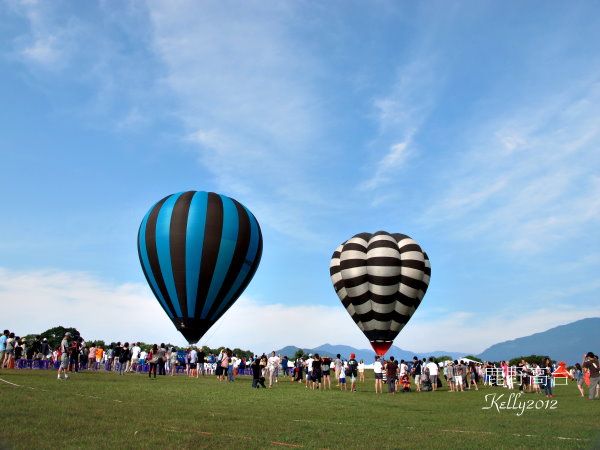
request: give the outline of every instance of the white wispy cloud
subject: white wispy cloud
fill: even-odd
[[[211,172],[218,188],[232,195],[239,195],[253,204],[253,208],[267,212],[262,216],[265,224],[282,233],[304,239],[314,239],[316,235],[311,229],[310,216],[302,212],[309,206],[323,201],[311,172],[326,155],[312,151],[322,131],[323,111],[314,81],[319,65],[300,41],[293,38],[290,30],[296,26],[292,4],[266,5],[256,2],[236,6],[234,14],[227,3],[200,4],[189,1],[175,3],[150,2],[154,50],[167,69],[162,83],[171,90],[178,102],[175,114],[189,131],[185,139],[197,144],[200,164]]]
[[[186,341],[175,328],[146,285],[134,283],[116,284],[102,280],[88,273],[51,270],[35,271],[16,271],[0,268],[0,302],[3,306],[3,329],[9,329],[22,336],[31,333],[40,333],[55,326],[76,327],[85,339],[103,339],[107,341],[122,341],[167,342],[186,346]],[[310,347],[333,341],[358,345],[365,344],[364,338],[342,307],[299,305],[267,304],[243,296],[234,305],[201,340],[202,345],[239,347],[265,352],[288,345]]]
[[[47,96],[56,98],[55,106],[68,114],[76,114],[78,118],[88,118],[90,127],[108,129],[120,132],[149,125],[153,118],[164,112],[159,108],[153,107],[161,97],[160,85],[155,79],[161,68],[153,64],[150,52],[146,47],[147,14],[143,5],[137,7],[136,2],[122,2],[117,6],[103,2],[84,5],[93,13],[86,15],[62,2],[48,2],[36,0],[10,0],[9,12],[16,18],[22,19],[26,25],[19,30],[12,40],[11,62],[18,61],[33,75],[37,89]],[[80,93],[76,102],[65,101],[62,90],[65,85]],[[126,51],[127,45],[137,45],[137,52]]]
[[[28,0],[24,1],[12,1],[8,3],[13,12],[25,18],[29,24],[29,33],[21,36],[15,41],[17,55],[26,61],[34,64],[41,68],[48,70],[57,70],[63,68],[71,57],[77,42],[77,37],[81,30],[81,25],[76,19],[72,18],[59,24],[54,16],[54,8],[47,2],[35,0]]]
[[[600,125],[596,119],[600,113],[600,84],[595,80],[580,81],[562,94],[521,104],[511,111],[505,111],[495,118],[472,128],[471,149],[458,159],[455,165],[442,173],[443,183],[451,187],[436,197],[422,217],[422,223],[428,226],[443,226],[464,237],[488,235],[491,239],[505,241],[505,247],[520,251],[541,251],[551,242],[556,243],[600,221],[599,181],[596,169],[600,164]]]
[[[186,345],[186,341],[175,328],[145,285],[136,283],[118,284],[108,282],[88,273],[51,270],[39,271],[17,271],[0,268],[0,302],[3,306],[3,329],[7,328],[21,335],[40,332],[59,325],[77,328],[86,339],[103,339],[107,341],[121,341],[168,342],[178,345]],[[203,337],[200,344],[215,347],[223,345],[267,352],[288,345],[312,348],[326,343],[349,345],[358,348],[369,348],[368,342],[342,306],[265,303],[243,295]],[[483,318],[471,312],[460,311],[426,315],[419,310],[396,339],[395,344],[405,349],[418,352],[441,350],[477,353],[498,342],[528,335],[583,318],[600,316],[600,305],[576,306],[563,303],[550,308],[539,308],[524,314],[505,311]],[[572,296],[578,292],[563,292],[564,296]]]
[[[440,88],[440,81],[435,75],[435,62],[427,58],[421,58],[400,66],[396,71],[397,75],[394,83],[384,95],[375,99],[373,103],[374,113],[378,128],[378,134],[370,144],[375,162],[369,160],[369,167],[368,171],[371,175],[357,187],[362,191],[372,191],[385,186],[397,179],[399,169],[405,166],[410,159],[416,152],[414,140],[431,110],[434,106],[437,93]]]

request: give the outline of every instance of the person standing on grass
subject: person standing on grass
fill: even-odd
[[[171,376],[173,376],[176,374],[177,362],[177,351],[172,347],[170,351],[168,356],[169,358],[169,371]]]
[[[467,368],[470,380],[470,389],[474,387],[477,392],[478,390],[478,378],[479,378],[478,374],[477,367],[474,362],[470,361],[467,367]]]
[[[11,332],[5,340],[5,350],[4,357],[2,362],[2,366],[8,368],[14,368],[14,357],[15,349],[18,344],[18,339],[19,338],[15,339],[15,333]]]
[[[359,382],[364,382],[365,380],[364,374],[365,368],[364,360],[360,360],[358,366]]]
[[[582,366],[585,372],[589,372],[590,381],[588,399],[593,400],[598,394],[598,390],[600,387],[600,364],[597,356],[592,352],[588,352],[584,357]]]
[[[315,354],[314,359],[312,365],[312,375],[311,375],[313,383],[312,384],[312,390],[320,389],[321,385],[322,369],[322,362],[319,354]]]
[[[189,354],[189,363],[190,367],[189,376],[198,378],[198,353],[195,347],[192,347]],[[173,352],[175,353],[175,364],[176,366],[177,353],[173,348]]]
[[[77,343],[76,339],[74,339],[70,342],[70,346],[68,350],[69,358],[69,363],[68,370],[71,372],[78,372],[78,362],[79,352]]]
[[[435,362],[433,357],[429,357],[429,363],[427,363],[427,367],[429,371],[429,377],[432,384],[432,389],[433,391],[437,391],[438,382],[439,368],[438,364]]]
[[[150,369],[149,370],[149,377],[150,379],[153,373],[156,380],[156,375],[159,357],[158,356],[159,349],[157,345],[158,344],[154,344],[151,349],[148,355]]]
[[[60,380],[61,378],[60,376],[62,372],[64,375],[64,380],[69,379],[69,376],[67,374],[67,370],[69,363],[69,354],[70,344],[69,340],[72,336],[70,332],[66,332],[62,340],[59,348],[61,355],[60,364],[57,375],[57,379]]]
[[[3,334],[1,335],[0,336],[0,369],[4,368],[4,366],[6,355],[6,345],[8,338],[10,334],[9,330],[4,330]]]
[[[294,366],[295,364],[295,377],[293,381],[297,381],[298,383],[302,383],[304,362],[302,358],[303,357],[298,357],[295,361]]]
[[[464,383],[465,372],[464,365],[456,360],[455,360],[453,364],[454,374],[454,388],[455,392],[459,391],[464,392],[463,381]]]
[[[227,381],[230,382],[234,382],[235,380],[234,367],[234,363],[237,358],[236,357],[232,352],[229,356],[230,356],[229,363],[228,362]]]
[[[339,375],[338,381],[338,385],[340,388],[340,390],[347,390],[346,378],[346,374],[344,368],[342,367],[340,371],[338,377]]]
[[[103,359],[104,351],[103,347],[100,345],[98,345],[96,351],[96,363],[98,364],[98,368],[99,370]]]
[[[157,355],[158,355],[158,369],[159,375],[166,375],[165,367],[166,359],[166,351],[165,344],[161,343],[160,347],[159,347]]]
[[[146,359],[149,353],[144,350],[141,350],[139,360],[140,372],[143,365],[144,366],[146,363]]]
[[[272,351],[271,355],[268,359],[267,361],[267,365],[269,376],[269,388],[272,388],[275,379],[275,375],[278,367],[279,365],[279,359],[276,355],[275,351]]]
[[[580,364],[576,362],[574,369],[572,373],[572,377],[573,377],[577,384],[578,389],[581,393],[581,397],[584,397],[585,395],[583,387],[584,381],[583,370]]]
[[[335,376],[336,380],[339,380],[340,371],[341,371],[343,364],[342,366],[341,355],[339,354],[337,354],[335,359],[334,362],[334,366]]]
[[[204,376],[206,372],[205,371],[206,357],[206,353],[204,349],[204,347],[201,347],[199,352],[198,355],[198,371]]]
[[[398,364],[392,355],[389,360],[384,363],[384,369],[386,373],[388,388],[388,393],[395,394],[396,389],[395,389],[398,370]]]
[[[121,348],[121,350],[119,354],[119,375],[124,375],[126,371],[131,354],[128,341],[127,343],[126,341]]]
[[[131,354],[132,352],[130,363],[128,368],[127,369],[128,372],[135,372],[139,363],[140,358],[141,348],[139,347],[139,343],[135,342],[137,343],[134,343],[131,349]]]
[[[305,361],[306,375],[306,384],[305,386],[307,390],[309,386],[309,384],[312,380],[312,364],[314,360],[312,354],[309,354],[309,358]]]
[[[262,369],[260,364],[260,360],[257,356],[252,362],[250,367],[251,367],[253,378],[252,388],[260,388],[261,387],[266,388],[264,381],[266,381],[262,375]]]
[[[228,372],[229,362],[230,360],[229,349],[223,349],[223,352],[220,360],[219,365],[221,369],[221,375],[219,376],[219,380],[222,381],[226,379]]]
[[[348,361],[348,367],[350,370],[351,389],[352,393],[357,391],[356,386],[357,373],[358,363],[355,358],[355,354],[353,352],[351,355],[350,353],[350,358]]]
[[[553,397],[552,388],[552,371],[553,373],[552,363],[549,358],[546,358],[542,366],[543,374],[542,381],[543,379],[543,385],[546,396],[550,398]]]
[[[289,361],[287,356],[285,354],[281,360],[281,365],[284,378],[285,376],[286,378],[289,374]]]
[[[375,383],[375,393],[382,393],[383,375],[383,365],[380,359],[380,356],[375,356],[375,361],[373,367]]]
[[[420,360],[415,356],[414,356],[411,370],[411,374],[413,377],[417,392],[421,392],[421,377],[422,365]]]
[[[88,361],[87,370],[91,370],[94,368],[94,364],[96,364],[96,347],[93,343],[88,354]]]
[[[330,391],[331,389],[330,373],[331,365],[331,358],[329,357],[324,357],[322,360],[322,385],[324,390],[328,388]]]

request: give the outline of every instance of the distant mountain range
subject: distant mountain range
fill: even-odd
[[[570,364],[581,362],[584,354],[590,351],[600,354],[600,318],[589,318],[552,328],[546,331],[492,345],[477,356],[484,360],[496,361],[534,354],[548,356],[553,360],[564,361]]]
[[[546,331],[496,344],[488,348],[479,354],[473,355],[485,361],[492,361],[509,360],[520,356],[537,355],[548,355],[552,360],[565,361],[570,365],[581,361],[583,354],[589,351],[600,353],[600,318],[588,318],[550,329]],[[368,363],[373,362],[375,354],[372,349],[358,349],[344,345],[337,345],[326,344],[313,348],[303,348],[305,353],[318,353],[322,356],[334,357],[338,354],[347,359],[351,353],[355,353],[357,360],[363,360]],[[449,355],[453,360],[469,355],[464,352],[447,351],[415,352],[392,346],[385,356],[393,356],[397,359],[412,360],[413,356],[424,357]],[[287,346],[275,351],[279,354],[293,358],[299,347]]]
[[[374,361],[375,353],[372,349],[358,349],[344,345],[337,345],[326,344],[313,348],[302,348],[305,353],[313,354],[317,353],[321,356],[335,357],[338,353],[346,360],[352,352],[355,354],[358,361],[362,360],[369,364]],[[445,355],[451,356],[454,359],[466,356],[465,353],[445,351],[436,351],[424,353],[420,353],[404,350],[396,346],[392,346],[385,355],[390,356],[394,356],[395,359],[402,360],[412,360],[414,356],[422,358],[432,356],[437,357]],[[275,350],[277,354],[285,355],[292,359],[299,347],[291,346],[287,346],[279,350]]]

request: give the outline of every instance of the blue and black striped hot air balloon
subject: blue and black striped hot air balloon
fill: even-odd
[[[234,303],[250,282],[259,264],[262,253],[262,236],[260,227],[254,215],[244,206],[232,198],[211,192],[188,191],[167,196],[154,205],[143,218],[138,235],[138,252],[143,271],[155,296],[176,327],[190,343],[197,342],[208,330]]]

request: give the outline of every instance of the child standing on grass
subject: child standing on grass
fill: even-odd
[[[339,377],[338,381],[339,381],[340,390],[347,390],[346,377],[344,368],[342,367],[339,373]]]

